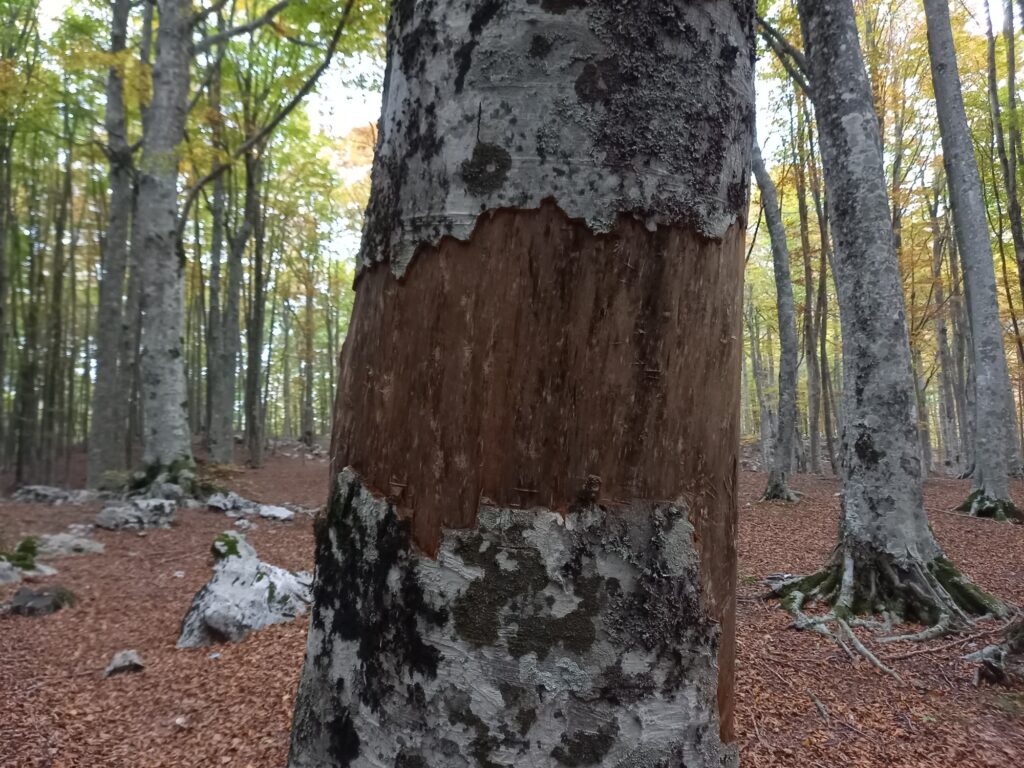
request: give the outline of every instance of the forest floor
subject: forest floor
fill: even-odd
[[[195,650],[175,650],[180,623],[196,591],[210,578],[210,541],[228,526],[224,515],[181,509],[174,528],[137,534],[97,532],[106,554],[53,559],[60,574],[45,580],[70,587],[81,598],[78,605],[42,619],[0,615],[0,767],[146,768],[160,766],[223,766],[280,768],[286,759],[292,704],[305,646],[306,620],[261,630],[239,644]],[[789,619],[758,583],[767,573],[807,573],[823,563],[834,541],[838,511],[835,480],[800,476],[793,482],[804,498],[794,506],[758,503],[765,476],[744,471],[740,491],[737,724],[743,766],[861,766],[1014,767],[1024,764],[1024,692],[972,685],[974,666],[960,656],[995,639],[996,622],[986,623],[974,635],[875,649],[902,676],[902,684],[861,660],[852,663],[836,645],[815,634],[788,629]],[[1024,527],[971,519],[949,512],[969,490],[964,481],[930,480],[925,497],[936,534],[952,559],[984,588],[1024,606]],[[224,482],[243,496],[269,503],[321,504],[327,492],[327,463],[322,460],[276,456],[261,471],[236,470]],[[263,560],[293,569],[312,569],[312,520],[300,514],[293,523],[259,521],[248,537]],[[21,535],[62,531],[69,523],[90,522],[96,507],[23,505],[5,501],[0,502],[0,547],[12,545]],[[147,665],[144,672],[102,679],[101,673],[115,651],[137,649]],[[15,587],[0,587],[0,601],[7,599]],[[1024,486],[1017,484],[1015,496],[1024,502]]]

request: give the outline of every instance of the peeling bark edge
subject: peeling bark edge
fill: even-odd
[[[289,766],[346,766],[552,766],[597,765],[666,768],[738,765],[736,748],[721,744],[716,690],[719,629],[703,605],[696,548],[685,504],[637,501],[617,510],[583,505],[564,515],[541,509],[525,511],[481,505],[477,529],[446,530],[436,561],[412,550],[407,522],[399,519],[391,502],[375,497],[348,467],[338,475],[328,512],[317,520],[317,565],[312,622],[297,700]]]
[[[389,26],[389,53],[371,198],[358,269],[386,261],[396,276],[402,276],[422,244],[437,244],[445,235],[467,241],[481,212],[501,208],[537,208],[544,198],[555,197],[570,217],[585,219],[594,232],[608,232],[623,212],[651,226],[684,225],[716,240],[745,215],[749,182],[749,137],[753,124],[753,8],[743,0],[696,6],[673,0],[652,0],[643,13],[623,13],[614,0],[579,5],[521,0],[486,0],[462,5],[425,0],[396,3]]]

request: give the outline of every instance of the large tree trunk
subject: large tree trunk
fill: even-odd
[[[820,598],[833,605],[835,619],[848,631],[844,619],[851,613],[889,612],[905,619],[940,625],[967,623],[970,615],[999,610],[999,604],[975,588],[945,559],[930,530],[923,505],[921,463],[909,340],[886,186],[878,121],[860,48],[854,11],[851,0],[799,0],[798,7],[812,83],[835,246],[834,266],[842,325],[844,377],[843,401],[845,413],[842,444],[843,492],[839,541],[831,562],[821,572],[788,584],[787,607],[798,612],[805,601]]]
[[[145,114],[138,205],[143,253],[143,304],[141,344],[142,403],[144,424],[143,463],[150,476],[165,472],[176,478],[182,469],[190,470],[193,464],[188,417],[183,343],[184,305],[183,275],[184,271],[183,254],[179,252],[177,232],[178,219],[177,190],[180,145],[184,136],[189,84],[191,3],[186,0],[158,0],[159,22],[157,29],[152,98]]]
[[[318,524],[314,611],[297,701],[290,766],[585,765],[718,766],[736,763],[732,728],[735,552],[734,545],[741,281],[753,118],[753,2],[657,0],[623,15],[615,3],[507,1],[394,4],[383,114],[352,322],[342,355],[332,447],[333,492]]]
[[[117,66],[110,66],[107,78],[105,124],[108,139],[109,177],[110,194],[107,223],[102,252],[96,325],[96,367],[88,457],[88,484],[94,487],[99,484],[105,473],[125,468],[124,434],[127,422],[127,396],[122,390],[120,361],[123,345],[123,312],[131,214],[133,205],[133,158],[128,138],[123,76]],[[115,0],[112,4],[111,55],[119,55],[126,49],[128,24],[132,3],[128,0]]]
[[[753,144],[752,167],[760,192],[770,236],[776,291],[776,302],[781,350],[778,385],[778,423],[774,451],[763,500],[795,501],[798,497],[789,489],[788,478],[792,464],[796,418],[796,399],[798,356],[798,345],[789,251],[775,184],[764,165],[757,141]]]
[[[1002,519],[1023,517],[1012,503],[1009,488],[1008,445],[1015,443],[1015,419],[999,314],[993,255],[980,179],[963,101],[947,0],[925,0],[931,68],[954,226],[967,288],[968,310],[971,320],[976,403],[973,491],[965,506],[972,514]]]

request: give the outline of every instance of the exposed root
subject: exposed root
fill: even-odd
[[[1011,500],[997,499],[987,496],[982,488],[972,492],[962,504],[957,507],[957,511],[965,512],[974,517],[987,518],[1002,522],[1024,523],[1024,514]]]
[[[840,545],[824,569],[808,576],[791,578],[770,584],[774,593],[782,598],[781,604],[794,618],[793,626],[798,629],[808,629],[835,640],[852,659],[854,651],[881,671],[898,678],[897,674],[878,659],[853,632],[853,627],[863,627],[890,634],[895,622],[909,621],[924,624],[925,629],[917,633],[879,638],[879,642],[924,641],[973,627],[978,618],[1009,615],[1007,606],[981,590],[944,558],[937,558],[931,562],[912,560],[898,561],[888,554],[854,550]],[[821,615],[807,614],[804,609],[816,603],[829,606],[831,610]],[[881,622],[860,616],[881,615]]]

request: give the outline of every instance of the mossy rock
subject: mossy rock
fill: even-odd
[[[0,552],[0,558],[7,561],[20,570],[27,571],[34,570],[36,566],[35,559],[38,554],[38,544],[37,540],[31,537],[27,537],[20,542],[13,551],[7,552]]]
[[[215,558],[219,560],[231,557],[239,557],[240,553],[237,539],[229,534],[225,533],[217,536],[211,546],[211,552]]]

